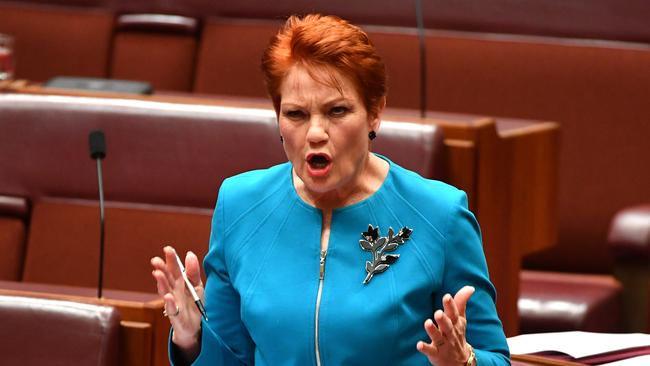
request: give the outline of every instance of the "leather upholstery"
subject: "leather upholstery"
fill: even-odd
[[[200,49],[197,60],[197,68],[194,85],[194,92],[251,97],[265,97],[266,91],[259,65],[263,49],[268,45],[269,40],[278,30],[280,22],[273,20],[213,18],[205,22]],[[364,27],[385,62],[389,83],[388,106],[417,109],[420,105],[420,81],[419,77],[420,65],[418,42],[414,30],[376,26]]]
[[[442,0],[421,1],[425,28],[433,29],[445,29],[476,32],[523,34],[594,39],[601,39],[646,42],[650,41],[650,31],[647,26],[648,6],[646,0],[627,0],[623,8],[614,0],[574,0],[570,1],[554,0],[497,0],[485,1],[463,0],[448,1]],[[263,0],[219,1],[209,0],[158,1],[144,0],[113,0],[114,5],[120,12],[157,12],[196,16],[219,16],[239,18],[281,19],[290,14],[302,14],[315,11],[327,14],[336,14],[359,24],[370,24],[409,27],[416,27],[416,0],[395,1],[389,0],[357,0],[353,1],[339,0],[279,0],[270,2]],[[80,0],[56,0],[62,3],[72,3]]]
[[[95,8],[38,6],[22,3],[14,3],[1,1],[0,6],[0,33],[12,34],[15,38],[15,78],[27,78],[33,81],[45,81],[55,76],[107,77],[110,41],[112,35],[113,19],[112,13],[106,9],[102,10]],[[47,68],[42,64],[47,59]]]
[[[149,259],[161,255],[163,245],[173,245],[181,254],[191,250],[202,257],[207,252],[212,212],[206,209],[108,202],[105,212],[105,227],[104,288],[130,291],[155,292],[156,288],[150,273]],[[35,203],[30,226],[22,280],[26,282],[56,284],[94,288],[98,285],[99,252],[99,210],[97,201],[89,201],[70,199],[46,199]],[[52,258],[57,258],[56,265],[52,265]]]
[[[202,40],[197,58],[196,72],[194,83],[194,92],[253,97],[260,97],[267,96],[260,65],[263,50],[268,44],[270,39],[278,30],[280,22],[271,20],[267,21],[215,19],[206,20],[203,29]]]
[[[645,204],[627,208],[618,212],[612,221],[608,239],[612,250],[615,255],[623,260],[640,261],[646,263],[650,260],[650,204]]]
[[[88,365],[107,366],[118,365],[119,357],[119,328],[120,316],[116,309],[111,307],[76,303],[72,302],[23,297],[6,296],[0,295],[0,316],[2,323],[0,330],[0,363],[7,365]]]
[[[29,213],[29,206],[28,202],[25,198],[21,197],[17,197],[7,196],[0,195],[0,216],[12,216],[22,218],[24,219],[28,217]]]
[[[530,333],[577,330],[599,332],[618,332],[623,331],[622,306],[621,298],[622,288],[621,284],[611,276],[603,275],[583,275],[554,272],[526,271],[521,272],[521,284],[518,305],[520,316],[520,333]]]
[[[89,158],[87,136],[92,129],[103,129],[106,135],[107,155],[103,163],[106,200],[117,201],[212,208],[219,183],[228,176],[286,161],[277,130],[275,113],[265,110],[99,98],[5,94],[0,96],[1,125],[4,133],[0,136],[0,168],[4,173],[0,178],[0,189],[7,194],[29,197],[34,201],[47,196],[95,199],[97,187],[95,162]],[[396,162],[427,177],[437,177],[434,168],[440,156],[434,148],[441,143],[441,130],[435,126],[384,121],[374,145],[378,153],[384,153]]]
[[[197,19],[175,16],[136,14],[127,14],[118,17],[116,31],[113,41],[110,74],[111,78],[144,81],[150,82],[154,90],[190,91],[192,87],[192,82],[197,44]]]
[[[611,252],[614,258],[614,273],[624,286],[623,299],[625,314],[624,318],[627,331],[650,333],[650,204],[642,204],[622,209],[612,219],[608,238]]]
[[[0,192],[29,198],[33,205],[22,281],[94,287],[97,281],[99,228],[98,221],[96,167],[88,152],[88,132],[99,128],[105,131],[107,150],[103,165],[106,208],[106,238],[105,287],[115,289],[156,292],[148,266],[149,258],[160,253],[162,245],[173,244],[182,252],[190,249],[201,255],[207,250],[211,214],[220,182],[225,178],[243,171],[266,167],[286,160],[278,135],[275,114],[270,110],[251,109],[99,98],[2,94],[0,98],[0,127],[4,132],[0,137],[0,170],[5,173],[0,178]],[[441,178],[442,130],[433,125],[383,121],[377,138],[373,143],[373,150],[426,177]]]
[[[623,8],[614,0],[574,0],[570,1],[556,0],[492,0],[488,1],[456,0],[452,2],[441,0],[422,1],[426,28],[447,29],[476,32],[523,34],[575,38],[619,40],[646,43],[650,41],[650,30],[647,26],[647,19],[650,9],[646,0],[627,0]]]
[[[199,30],[199,21],[195,18],[176,15],[154,14],[124,14],[117,17],[115,26],[118,31],[125,31],[130,30],[154,32],[167,32],[195,36]]]

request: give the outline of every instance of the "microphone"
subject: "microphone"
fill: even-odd
[[[98,185],[99,197],[100,219],[100,244],[99,263],[98,286],[98,298],[102,298],[103,278],[104,252],[104,196],[103,187],[102,166],[101,161],[106,157],[106,152],[105,137],[103,131],[99,130],[94,130],[89,135],[90,158],[96,160],[97,165]]]

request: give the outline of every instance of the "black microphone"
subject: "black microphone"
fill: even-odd
[[[96,160],[97,167],[99,198],[100,218],[100,243],[99,264],[98,287],[98,298],[102,298],[103,278],[104,252],[104,201],[103,182],[101,161],[105,158],[106,152],[105,137],[103,131],[99,130],[94,130],[89,135],[89,139],[90,155],[92,159]]]

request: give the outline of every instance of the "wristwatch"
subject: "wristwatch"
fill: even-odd
[[[470,354],[465,364],[465,366],[473,366],[475,361],[476,357],[473,347],[470,345],[469,344],[470,350]]]

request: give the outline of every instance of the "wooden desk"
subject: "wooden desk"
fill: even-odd
[[[4,281],[0,281],[0,294],[16,296],[36,297],[112,306],[118,309],[121,315],[121,331],[120,335],[121,365],[130,366],[146,366],[151,365],[158,366],[169,365],[167,354],[167,343],[170,326],[168,320],[163,317],[162,312],[164,304],[157,294],[150,294],[106,289],[102,298],[97,298],[97,289],[88,288],[30,283]]]
[[[512,355],[511,359],[512,363],[512,366],[576,366],[585,365],[579,363],[568,361],[559,360],[533,355]]]

